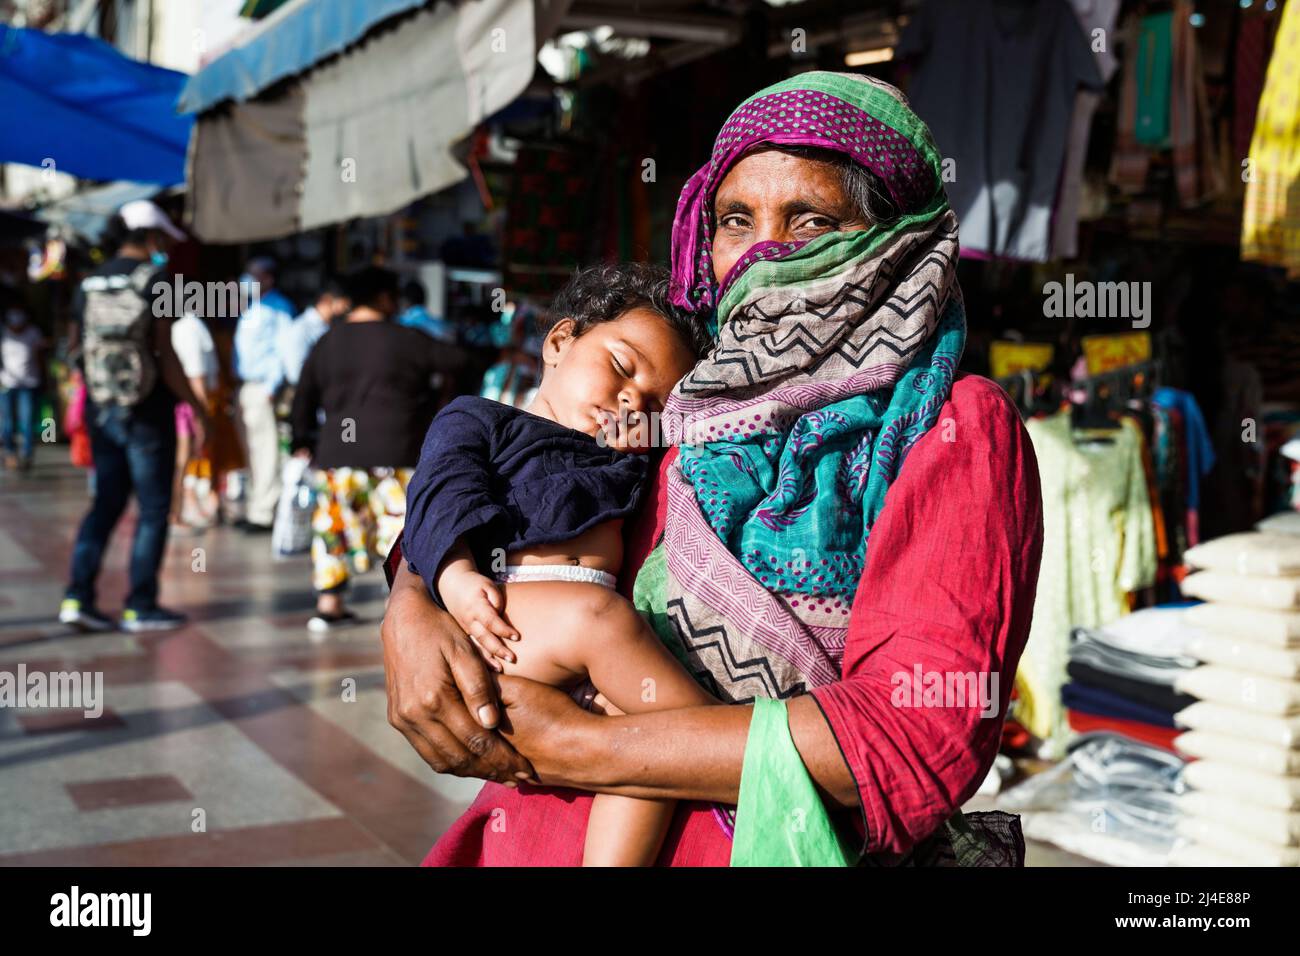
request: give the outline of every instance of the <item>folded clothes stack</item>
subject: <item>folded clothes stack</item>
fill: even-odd
[[[1177,841],[1184,760],[1171,753],[1115,733],[1085,733],[1070,740],[1068,756],[1063,761],[1004,792],[996,801],[997,808],[1020,813],[1025,837],[1048,842],[1074,853],[1114,866],[1165,866]]]
[[[1097,629],[1075,628],[1068,653],[1067,674],[1071,680],[1061,688],[1069,726],[1078,733],[1112,732],[1171,751],[1178,732],[1173,715],[1194,701],[1174,688],[1177,678],[1195,667],[1199,661],[1187,653],[1187,646],[1199,633],[1185,623],[1183,606],[1143,609]]]
[[[1200,633],[1186,648],[1202,665],[1177,677],[1173,688],[1198,700],[1175,716],[1176,725],[1187,730],[1174,740],[1177,750],[1190,759],[1183,778],[1191,791],[1181,797],[1180,842],[1170,858],[1176,865],[1300,866],[1300,535],[1254,532],[1227,536],[1192,548],[1186,554],[1187,563],[1200,570],[1184,579],[1183,592],[1208,601],[1185,611],[1186,621]]]

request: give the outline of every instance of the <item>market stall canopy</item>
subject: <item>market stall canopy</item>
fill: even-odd
[[[130,180],[170,185],[184,181],[185,159],[193,118],[176,113],[174,105],[186,78],[185,74],[132,60],[99,39],[76,34],[48,34],[40,31],[0,25],[0,161],[42,167],[94,180]]]
[[[36,211],[35,215],[44,222],[65,227],[92,242],[99,241],[110,219],[122,205],[136,200],[151,199],[162,190],[158,184],[123,181],[117,182],[76,194],[49,204]]]
[[[369,0],[365,3],[321,2],[317,0],[294,0],[280,6],[237,40],[234,46],[189,79],[181,94],[177,108],[184,113],[201,113],[226,100],[243,101],[253,98],[278,81],[303,73],[329,56],[339,53],[358,42],[377,24],[427,4],[427,0]]]
[[[450,150],[480,122],[513,101],[533,78],[538,30],[548,29],[569,4],[566,0],[529,0],[464,0],[438,3],[383,0],[361,6],[319,0],[295,0],[277,10],[235,47],[194,76],[181,98],[180,108],[200,111],[191,152],[188,182],[189,217],[193,231],[208,242],[239,242],[269,239],[350,219],[389,213],[465,178],[467,173]]]

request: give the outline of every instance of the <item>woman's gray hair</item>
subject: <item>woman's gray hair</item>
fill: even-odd
[[[844,192],[861,218],[872,224],[887,224],[900,217],[901,212],[878,175],[839,152],[818,147],[794,145],[777,145],[769,144],[764,147],[790,155],[834,166],[838,172]]]

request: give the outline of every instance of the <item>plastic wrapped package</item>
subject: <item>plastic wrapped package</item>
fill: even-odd
[[[1216,665],[1206,665],[1179,675],[1174,685],[1176,691],[1196,698],[1261,713],[1284,716],[1300,712],[1300,682],[1279,680]]]
[[[1300,846],[1300,812],[1287,811],[1253,806],[1249,807],[1249,812],[1244,812],[1241,802],[1229,797],[1201,791],[1190,791],[1179,797],[1179,805],[1185,817],[1195,817],[1236,829],[1261,842],[1283,846]]]
[[[1278,647],[1300,647],[1300,612],[1249,608],[1231,604],[1217,603],[1205,603],[1188,608],[1184,613],[1188,623],[1201,630]]]
[[[1200,571],[1186,577],[1180,586],[1184,594],[1208,601],[1279,610],[1294,610],[1300,607],[1300,576],[1282,577],[1236,574],[1217,571]]]
[[[1214,760],[1269,774],[1284,775],[1300,773],[1300,750],[1293,750],[1206,731],[1190,731],[1175,738],[1174,745],[1179,752],[1191,758]]]
[[[1187,764],[1184,774],[1184,782],[1191,788],[1234,799],[1242,805],[1242,812],[1248,812],[1253,805],[1285,811],[1300,810],[1300,777],[1290,777],[1260,773],[1214,760],[1198,760]]]
[[[1181,812],[1176,799],[1183,792],[1182,773],[1185,763],[1180,757],[1161,749],[1112,733],[1093,733],[1077,737],[1063,761],[1005,792],[998,801],[998,808],[1021,813],[1025,837],[1047,842],[1102,863],[1123,866],[1164,866],[1177,840],[1176,825]]]
[[[1257,840],[1237,830],[1203,818],[1183,816],[1178,822],[1177,829],[1178,834],[1199,846],[1235,859],[1240,866],[1279,867],[1294,867],[1300,864],[1300,848],[1275,845]]]
[[[1241,575],[1285,576],[1300,574],[1300,536],[1255,531],[1229,535],[1205,542],[1186,551],[1183,559],[1190,567]]]
[[[1178,712],[1173,718],[1178,726],[1194,730],[1202,730],[1285,748],[1300,748],[1300,715],[1288,716],[1265,715],[1222,704],[1202,700]]]
[[[1300,648],[1288,649],[1219,634],[1208,633],[1189,642],[1188,649],[1193,656],[1203,662],[1225,666],[1237,670],[1283,680],[1300,680]]]

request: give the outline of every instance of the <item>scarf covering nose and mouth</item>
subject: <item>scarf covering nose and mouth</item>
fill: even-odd
[[[813,71],[772,86],[738,106],[719,133],[710,162],[686,183],[673,231],[673,295],[678,304],[716,318],[717,336],[713,349],[674,389],[664,413],[666,435],[680,447],[679,464],[668,472],[668,512],[663,549],[667,572],[661,606],[692,670],[722,699],[787,698],[838,679],[852,601],[862,574],[870,530],[911,445],[937,422],[965,342],[965,318],[955,274],[958,224],[942,187],[941,158],[928,130],[893,87],[866,77]],[[713,280],[713,198],[720,182],[740,158],[763,144],[814,146],[844,154],[878,175],[903,214],[895,221],[854,232],[832,232],[806,242],[757,244],[744,254],[720,284]]]

